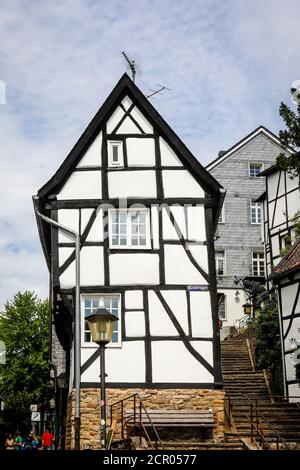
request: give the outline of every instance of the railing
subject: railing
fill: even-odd
[[[275,439],[276,446],[276,450],[289,449],[290,447],[288,442],[280,436],[280,434],[272,428],[272,425],[268,419],[265,415],[259,408],[259,401],[262,401],[262,399],[256,398],[251,398],[247,395],[243,394],[239,394],[236,399],[240,399],[244,401],[248,401],[250,409],[249,413],[245,412],[245,416],[249,419],[250,429],[251,442],[254,442],[254,440],[259,441],[268,449],[272,449],[271,443],[268,441],[268,437],[264,435],[263,428],[263,424],[268,424],[273,439]],[[228,396],[224,399],[228,402],[226,413],[230,420],[227,424],[231,425],[231,421],[232,411],[234,406],[233,401],[228,392],[226,392]],[[279,398],[288,398],[282,396]],[[289,398],[295,398],[294,396]]]
[[[246,315],[244,316],[238,320],[237,321],[237,333],[240,333],[245,330],[248,326],[250,320],[249,315]]]
[[[121,407],[120,408],[120,414],[121,432],[121,436],[123,440],[125,436],[125,429],[128,424],[131,424],[135,437],[136,435],[136,429],[138,426],[140,430],[143,430],[146,440],[152,449],[158,449],[158,443],[161,449],[163,445],[156,428],[145,406],[138,393],[134,394],[114,403],[110,406],[110,421],[112,425],[114,412],[117,406]],[[142,414],[143,410],[146,415],[150,424],[155,437],[155,446],[154,446],[147,430],[143,422],[142,418]],[[128,419],[124,416],[125,406],[124,408],[125,402],[127,403],[133,402],[132,415]],[[140,440],[140,444],[142,444],[142,435],[140,432],[139,436]]]

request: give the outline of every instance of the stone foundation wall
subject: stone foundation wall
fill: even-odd
[[[212,409],[214,414],[215,424],[212,435],[212,439],[217,442],[223,440],[224,434],[224,391],[220,390],[202,389],[107,389],[107,423],[110,424],[110,405],[135,393],[139,394],[146,408],[151,409],[186,409],[205,410]],[[99,449],[100,409],[100,389],[89,388],[81,390],[81,448]],[[74,448],[74,392],[73,394],[71,407],[71,400],[68,409],[66,440],[66,449]],[[115,407],[114,419],[118,419],[120,415],[120,407]],[[126,409],[133,408],[133,400],[126,402]],[[113,438],[120,438],[120,429],[117,427]]]

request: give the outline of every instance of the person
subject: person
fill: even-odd
[[[31,431],[30,433],[31,445],[33,450],[37,450],[39,446],[39,442],[38,439],[35,434],[34,431]]]
[[[8,437],[6,438],[5,445],[5,449],[8,450],[15,450],[15,440],[13,435],[11,434],[13,433],[9,433]]]
[[[45,431],[42,436],[42,446],[43,450],[52,450],[52,445],[54,438],[54,437],[51,433],[48,427],[47,429],[46,427]]]
[[[15,442],[16,446],[15,444],[15,449],[18,450],[22,450],[23,439],[20,433],[17,431],[15,435],[16,435]]]

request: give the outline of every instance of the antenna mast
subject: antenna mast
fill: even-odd
[[[125,51],[122,51],[122,55],[123,55],[127,63],[127,67],[128,67],[131,73],[133,82],[135,82],[136,70],[136,61],[134,60],[130,60]]]

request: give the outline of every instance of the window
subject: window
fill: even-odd
[[[252,256],[252,272],[253,276],[261,276],[261,277],[265,276],[265,263],[264,254],[262,253],[253,253]]]
[[[218,315],[220,320],[226,320],[226,295],[224,294],[218,294]]]
[[[150,248],[150,230],[149,211],[146,209],[131,209],[127,210],[110,210],[110,248]]]
[[[261,224],[262,216],[261,218],[262,212],[261,204],[259,202],[255,202],[251,200],[250,206],[251,218],[251,224]]]
[[[256,177],[263,169],[263,164],[261,163],[250,163],[249,166],[249,176],[252,177]]]
[[[82,296],[83,322],[83,342],[86,343],[94,344],[92,341],[91,334],[89,328],[88,323],[85,319],[86,316],[90,314],[96,310],[100,307],[104,307],[113,314],[120,318],[120,294],[109,294],[111,295],[103,294],[99,294],[97,295],[86,295]],[[115,322],[115,327],[112,338],[112,342],[108,345],[120,345],[121,341],[120,328],[120,320]]]
[[[223,224],[225,223],[225,208],[224,204],[223,204],[220,216],[218,222],[218,223]]]
[[[220,251],[216,252],[216,272],[217,276],[223,276],[225,273],[225,252],[223,251]]]
[[[124,165],[123,150],[123,145],[122,141],[109,141],[108,144],[108,163],[110,167],[119,167]]]

